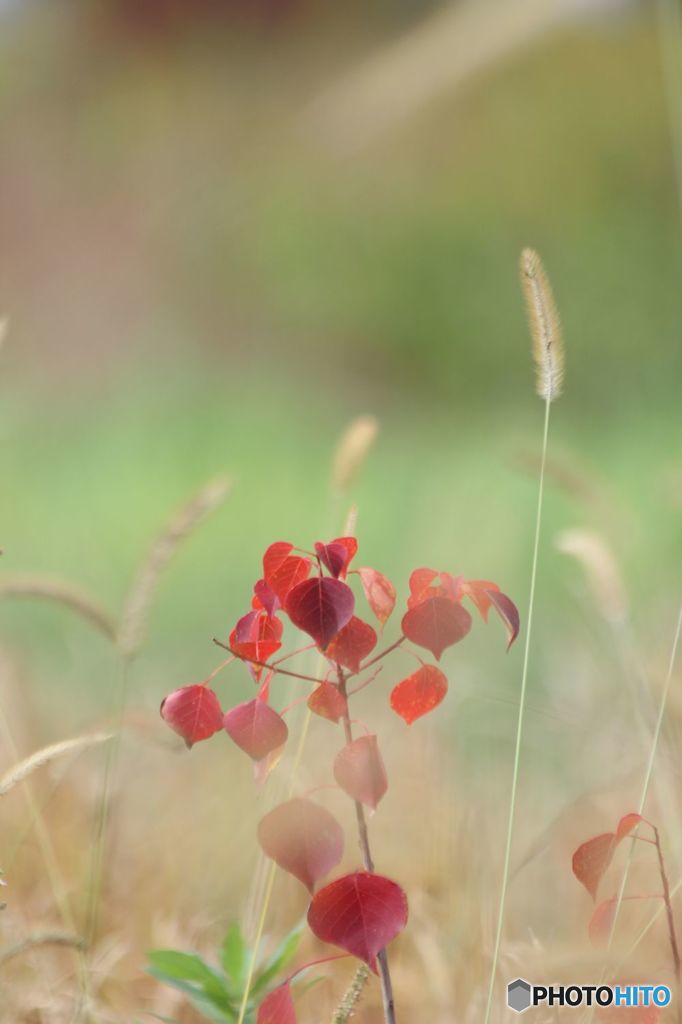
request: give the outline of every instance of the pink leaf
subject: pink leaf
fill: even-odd
[[[428,649],[438,661],[445,649],[463,639],[470,630],[472,621],[468,612],[459,604],[445,597],[437,596],[428,598],[407,611],[402,621],[402,630],[406,637],[414,643]]]
[[[335,578],[345,578],[350,563],[357,552],[358,544],[355,537],[340,537],[327,544],[316,542],[315,551],[320,560]]]
[[[258,827],[258,840],[264,852],[284,870],[295,876],[312,892],[318,880],[339,863],[343,854],[344,840],[342,828],[330,813],[309,799],[294,798],[276,807],[261,820]]]
[[[308,923],[314,934],[322,941],[336,945],[367,963],[376,973],[376,957],[406,926],[408,913],[406,896],[401,887],[389,879],[373,873],[359,871],[342,877],[323,888],[314,897],[308,912]]]
[[[257,1024],[296,1024],[297,1020],[295,1009],[288,980],[267,995],[258,1008],[257,1019]]]
[[[256,698],[233,708],[225,714],[223,721],[224,728],[236,744],[248,754],[254,761],[260,761],[287,741],[288,730],[283,718],[265,702]]]
[[[616,832],[616,837],[619,841],[628,835],[640,824],[645,820],[638,813],[632,812],[622,817],[618,824]]]
[[[424,568],[413,570],[409,580],[410,594],[408,601],[408,609],[413,608],[427,599],[433,597],[444,597],[456,603],[460,601],[463,594],[463,578],[454,576],[446,572],[439,573],[435,570]],[[439,583],[434,582],[439,579]]]
[[[462,586],[463,595],[469,597],[473,602],[477,608],[484,622],[488,622],[488,613],[492,603],[490,591],[499,591],[499,587],[494,582],[483,580],[464,580]]]
[[[192,684],[176,690],[166,697],[159,708],[161,716],[175,732],[181,735],[189,749],[194,743],[209,738],[222,728],[223,714],[216,693],[204,684]]]
[[[358,738],[347,744],[337,755],[334,762],[334,776],[340,787],[353,799],[367,805],[374,810],[388,789],[388,783],[385,768],[375,734]]]
[[[391,581],[381,573],[371,568],[362,568],[357,570],[360,578],[364,593],[372,611],[382,626],[386,623],[394,608],[396,601],[396,591]]]
[[[252,605],[254,609],[264,609],[269,615],[273,615],[280,607],[280,603],[277,596],[265,579],[257,580],[254,586],[254,595]]]
[[[371,626],[356,616],[352,616],[348,623],[337,633],[325,651],[326,656],[332,661],[340,664],[354,673],[359,671],[361,663],[371,652],[377,644],[377,634]]]
[[[392,691],[390,699],[391,707],[410,725],[416,720],[429,712],[442,702],[448,691],[448,681],[443,672],[435,666],[425,665],[396,685]]]
[[[573,854],[572,863],[573,872],[578,880],[585,886],[592,899],[596,901],[598,887],[602,877],[610,865],[617,843],[617,839],[615,833],[604,833],[593,838],[580,845]]]
[[[286,542],[275,542],[267,550],[263,558],[264,580],[277,597],[281,605],[285,604],[289,591],[308,577],[311,567],[311,563],[309,559],[291,555],[294,546]]]
[[[613,923],[617,900],[613,897],[598,904],[594,910],[589,922],[588,929],[590,939],[594,945],[602,945],[608,941]]]
[[[278,570],[286,559],[291,553],[293,549],[293,544],[286,542],[274,542],[267,549],[263,557],[263,572],[266,582],[270,576]]]
[[[325,649],[333,638],[351,619],[354,606],[354,596],[349,587],[341,581],[328,577],[314,577],[297,585],[289,594],[286,604],[286,610],[294,624],[312,637],[321,649]]]
[[[308,699],[307,706],[313,713],[337,723],[348,711],[347,701],[333,683],[324,680],[311,694]]]

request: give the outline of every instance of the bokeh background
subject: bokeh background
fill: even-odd
[[[94,954],[101,1020],[147,1019],[146,1010],[196,1020],[143,975],[146,949],[160,945],[211,949],[231,919],[247,920],[256,823],[278,787],[256,791],[240,752],[217,739],[185,755],[168,736],[155,711],[168,690],[203,677],[218,661],[210,638],[225,635],[246,606],[264,548],[278,538],[306,545],[339,534],[349,505],[357,502],[360,560],[392,576],[404,601],[408,571],[421,564],[496,581],[526,608],[543,406],[535,396],[516,262],[525,244],[541,251],[556,292],[567,343],[566,391],[554,412],[519,833],[505,957],[562,971],[578,955],[599,972],[584,935],[590,902],[570,874],[570,852],[587,835],[607,829],[636,802],[647,752],[641,737],[665,674],[679,601],[682,489],[679,398],[682,365],[680,48],[676,4],[586,0],[318,3],[313,0],[96,0],[55,3],[7,0],[0,5],[0,311],[9,318],[1,375],[2,573],[6,581],[26,572],[72,581],[116,614],[143,553],[168,516],[208,479],[225,473],[233,484],[225,504],[183,545],[156,595],[147,642],[132,671],[107,859],[103,934]],[[365,711],[385,734],[393,788],[373,823],[380,867],[407,884],[413,921],[395,956],[403,1020],[479,1020],[498,891],[522,652],[504,656],[502,628],[478,624],[466,644],[445,656],[452,692],[438,717],[407,730],[390,716],[384,690],[368,696]],[[110,721],[118,661],[110,645],[62,607],[7,599],[0,604],[4,736],[2,761]],[[66,891],[78,909],[90,851],[101,751],[36,777]],[[58,919],[20,790],[3,797],[0,860],[11,886],[0,924],[5,945]],[[67,1021],[72,970],[68,955],[47,951],[0,968],[7,1021]],[[614,555],[606,574],[624,593],[622,618],[555,541],[565,529],[594,530]],[[381,430],[351,491],[335,496],[330,486],[332,455],[347,425],[365,413],[377,417]],[[350,968],[340,968],[300,1003],[303,1021],[328,1018]],[[295,882],[279,879],[271,934],[289,928],[306,907]],[[324,722],[309,746],[301,778],[326,782],[329,741]],[[663,761],[667,795],[678,778],[673,746],[681,703],[674,690]],[[674,876],[682,870],[677,808],[663,802]],[[249,694],[249,675],[237,667],[219,684],[226,705]],[[652,945],[652,970],[667,971],[665,941]],[[380,1020],[373,990],[357,1019]]]

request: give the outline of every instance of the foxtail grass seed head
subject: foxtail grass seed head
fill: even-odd
[[[353,420],[342,436],[336,450],[334,457],[331,482],[333,491],[340,494],[346,493],[350,489],[362,467],[377,436],[379,428],[378,420],[374,416],[364,415]]]
[[[559,551],[576,559],[584,569],[598,607],[603,616],[606,620],[615,624],[622,622],[627,618],[628,606],[625,588],[615,556],[604,538],[597,533],[589,530],[572,529],[564,531],[557,536],[556,545]]]
[[[0,350],[3,346],[7,335],[8,327],[8,318],[0,316]]]
[[[540,258],[534,250],[527,248],[522,251],[520,262],[520,277],[526,304],[533,347],[533,355],[536,366],[536,389],[539,396],[546,401],[554,401],[561,393],[564,370],[564,348],[559,317],[551,287]]]

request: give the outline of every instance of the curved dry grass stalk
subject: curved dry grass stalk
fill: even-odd
[[[60,605],[77,614],[92,625],[109,640],[115,641],[117,632],[114,618],[93,599],[77,587],[65,581],[31,574],[3,577],[0,581],[0,599],[34,599],[46,601]]]
[[[351,422],[339,441],[334,455],[331,480],[332,490],[338,494],[343,494],[347,493],[355,481],[376,439],[379,429],[379,422],[377,418],[371,415],[362,415]]]
[[[559,318],[551,286],[539,255],[533,249],[527,248],[522,251],[520,262],[520,277],[526,303],[537,375],[536,388],[538,396],[546,401],[553,401],[560,396],[564,369],[564,350]]]
[[[627,619],[628,605],[624,584],[614,555],[604,538],[594,531],[577,529],[562,531],[556,538],[556,546],[559,551],[576,559],[584,570],[594,595],[596,604],[606,621],[617,625],[622,623]]]
[[[114,735],[113,731],[108,733],[96,733],[73,738],[49,745],[39,750],[12,766],[0,779],[0,797],[4,796],[35,771],[46,764],[69,754],[76,754],[90,748],[111,740]]]
[[[576,13],[576,0],[556,0],[555,4],[540,0],[517,0],[513,3],[466,0],[440,6],[427,18],[334,83],[302,115],[303,124],[337,153],[344,154],[374,143],[387,131],[412,116],[434,99],[457,88],[506,57],[530,44],[545,33],[559,27]]]
[[[208,515],[219,507],[229,492],[230,482],[225,478],[218,478],[205,486],[199,493],[180,509],[154,541],[138,571],[125,601],[118,631],[118,645],[123,655],[129,658],[138,652],[145,636],[149,612],[162,575],[178,549]]]
[[[38,932],[28,936],[12,946],[0,950],[0,967],[15,958],[38,947],[50,945],[62,946],[80,950],[85,949],[85,943],[82,937],[64,932]]]

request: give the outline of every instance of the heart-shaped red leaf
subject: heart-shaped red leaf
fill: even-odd
[[[349,622],[338,632],[329,645],[325,653],[330,660],[340,664],[354,673],[359,672],[361,663],[371,652],[377,644],[377,634],[371,626],[356,616],[352,616]]]
[[[348,623],[353,614],[354,598],[352,591],[344,582],[328,577],[314,577],[297,585],[289,594],[286,604],[286,610],[294,624],[313,638],[320,648],[324,650],[337,633]]]
[[[391,581],[378,571],[371,568],[361,568],[356,571],[360,577],[364,593],[372,611],[382,626],[386,623],[396,604],[396,591]]]
[[[312,892],[318,880],[339,863],[343,855],[344,839],[342,828],[330,813],[307,798],[294,798],[276,807],[261,820],[258,827],[258,839],[263,851],[283,869],[296,877]]]
[[[273,751],[280,747],[286,742],[288,731],[285,721],[276,711],[263,701],[256,698],[233,708],[224,715],[223,726],[235,743],[255,761],[260,761]]]
[[[261,1003],[258,1009],[256,1024],[296,1024],[297,1020],[295,1009],[291,993],[289,980],[269,993]]]
[[[472,622],[470,614],[459,604],[442,596],[428,598],[407,611],[402,620],[402,629],[405,636],[414,643],[427,649],[439,660],[444,650],[448,647],[462,640],[470,630]]]
[[[347,744],[337,755],[334,762],[334,775],[338,784],[349,796],[374,810],[388,789],[388,782],[384,763],[379,749],[376,735],[361,736]]]
[[[276,595],[283,608],[291,591],[298,585],[308,578],[312,564],[309,559],[292,555],[285,559],[276,570],[267,579],[268,584]]]
[[[285,560],[291,553],[293,549],[293,544],[286,542],[274,542],[267,549],[263,557],[263,574],[266,582],[271,575],[277,571]]]
[[[168,725],[183,738],[189,749],[194,743],[209,738],[222,728],[223,714],[219,701],[214,691],[204,684],[194,684],[177,689],[166,697],[160,707],[160,715]]]
[[[325,566],[335,578],[345,578],[350,563],[357,552],[358,546],[356,538],[352,537],[340,537],[327,544],[315,542],[315,552]]]
[[[614,833],[609,832],[594,837],[579,846],[573,855],[572,862],[572,870],[579,882],[585,886],[592,899],[596,901],[598,888],[601,878],[610,865],[617,843],[617,839]]]
[[[410,725],[416,720],[429,712],[442,702],[448,691],[448,681],[443,672],[435,666],[425,665],[396,685],[392,691],[390,699],[391,707]]]
[[[336,945],[367,963],[376,973],[376,957],[406,926],[408,914],[407,899],[401,887],[386,877],[363,871],[359,871],[340,878],[321,889],[314,897],[308,912],[308,923],[314,934],[322,941]]]
[[[240,619],[229,637],[229,646],[234,653],[247,660],[258,662],[267,662],[272,655],[280,649],[283,626],[282,621],[264,611],[252,611]],[[254,666],[256,678],[260,677],[262,667]]]
[[[324,680],[310,695],[307,702],[307,706],[313,713],[337,723],[348,711],[347,701],[333,683]]]
[[[511,647],[518,635],[520,627],[520,619],[518,611],[515,605],[508,596],[498,590],[491,590],[488,594],[492,605],[498,613],[504,624],[507,631],[507,652]]]

